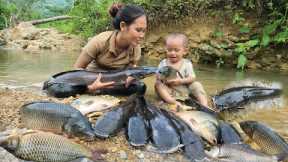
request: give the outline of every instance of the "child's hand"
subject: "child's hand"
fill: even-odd
[[[170,86],[177,86],[182,84],[182,79],[178,78],[174,79],[171,79],[166,81],[166,85],[167,84]]]

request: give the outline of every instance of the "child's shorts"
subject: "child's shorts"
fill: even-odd
[[[176,99],[180,100],[184,100],[189,98],[189,94],[191,94],[195,97],[203,95],[207,96],[206,95],[206,93],[201,83],[196,81],[195,81],[189,85],[183,85],[175,87],[167,87],[170,94],[172,96]]]

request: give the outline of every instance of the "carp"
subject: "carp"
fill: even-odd
[[[35,161],[42,162],[64,162],[74,160],[80,158],[87,158],[91,159],[95,161],[101,158],[99,152],[94,152],[83,146],[74,142],[73,142],[62,136],[53,134],[53,133],[37,131],[33,130],[21,129],[15,129],[13,130],[9,130],[0,133],[0,146],[3,147],[16,156],[22,159]]]
[[[277,88],[270,88],[254,86],[242,86],[240,87],[235,87],[227,89],[212,97],[212,102],[213,100],[214,106],[220,111],[224,111],[222,110],[237,108],[254,101],[258,101],[277,97],[282,93],[282,90]]]
[[[105,110],[112,108],[110,107],[114,107],[119,104],[120,101],[121,100],[116,97],[107,95],[99,95],[95,96],[87,95],[81,95],[80,97],[73,101],[72,100],[71,106],[75,107],[76,108],[84,115],[86,115],[92,112],[100,112],[107,111]]]
[[[128,88],[125,87],[125,83],[126,79],[130,76],[138,79],[142,79],[146,77],[155,73],[157,69],[156,67],[137,67],[133,68],[129,68],[124,70],[98,71],[92,72],[93,71],[79,70],[75,70],[63,72],[58,73],[52,76],[49,80],[44,82],[43,88],[48,94],[52,96],[61,98],[65,97],[74,96],[77,94],[89,93],[87,91],[87,86],[93,83],[97,78],[100,73],[102,74],[101,80],[102,82],[115,81],[115,83],[112,88],[104,88],[95,92],[98,94],[110,94],[129,95],[136,92],[140,89],[142,85],[138,85],[137,82],[132,83]]]
[[[86,117],[82,115],[79,111],[70,105],[52,102],[46,101],[37,101],[39,102],[34,102],[23,105],[20,111],[20,119],[24,127],[32,129],[35,129],[47,131],[51,131],[57,133],[66,133],[67,135],[86,138],[90,140],[94,139],[95,135],[90,122],[88,121]]]
[[[282,137],[269,127],[263,124],[256,121],[245,121],[240,123],[240,125],[244,132],[259,146],[264,153],[271,155],[281,155],[288,157],[288,145]]]
[[[206,152],[208,156],[219,159],[224,161],[226,160],[236,162],[276,162],[278,161],[277,157],[273,156],[270,156],[263,153],[258,152],[252,149],[247,145],[241,144],[223,144],[225,145],[217,146],[213,147],[211,150]]]
[[[213,116],[207,113],[200,111],[190,111],[186,112],[179,112],[175,114],[181,119],[185,121],[194,132],[198,135],[202,137],[209,142],[209,143],[214,145],[219,143],[220,134],[219,125],[219,124],[216,118]]]

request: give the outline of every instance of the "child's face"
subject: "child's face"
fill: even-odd
[[[176,63],[182,59],[183,57],[187,52],[187,50],[184,45],[184,40],[181,38],[177,38],[177,37],[175,38],[168,38],[166,41],[166,51],[167,59],[172,63]]]

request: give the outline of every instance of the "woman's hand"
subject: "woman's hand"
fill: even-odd
[[[125,87],[128,88],[130,84],[131,84],[134,79],[135,81],[135,78],[130,76],[128,76],[125,82]]]
[[[93,84],[88,85],[88,90],[90,91],[94,91],[98,89],[111,87],[115,83],[114,81],[106,82],[101,82],[102,75],[103,74],[99,73],[96,80],[92,83]]]
[[[183,84],[182,81],[182,79],[178,78],[174,79],[171,79],[166,81],[166,84],[170,86],[177,86]]]

